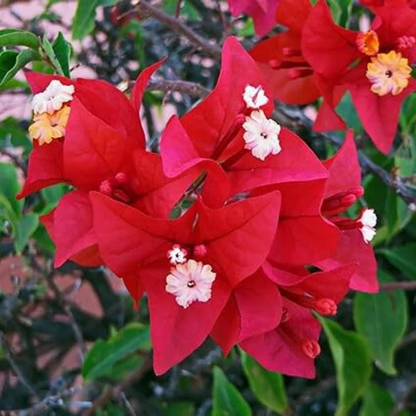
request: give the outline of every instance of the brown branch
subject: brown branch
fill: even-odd
[[[181,93],[186,94],[193,97],[204,97],[210,93],[210,90],[196,83],[185,81],[177,81],[155,80],[150,80],[147,85],[146,89],[149,91],[177,92]]]
[[[84,416],[93,416],[97,410],[106,404],[113,399],[119,397],[122,392],[129,387],[134,383],[142,378],[146,372],[150,369],[152,365],[152,361],[150,355],[147,360],[137,369],[131,373],[121,382],[115,386],[110,388],[102,393],[93,403],[92,407],[85,412]]]
[[[212,44],[204,38],[199,35],[177,18],[170,16],[159,9],[154,7],[145,0],[140,0],[136,7],[138,13],[145,18],[154,18],[169,28],[178,35],[184,37],[193,45],[213,58],[221,58],[221,48],[216,45]]]
[[[385,291],[404,290],[416,290],[416,281],[407,282],[399,281],[401,282],[384,283],[380,285],[380,291]]]

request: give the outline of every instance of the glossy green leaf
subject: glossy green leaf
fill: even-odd
[[[392,248],[389,248],[378,250],[378,253],[382,254],[386,257],[388,261],[398,269],[406,276],[411,279],[416,280],[416,263],[415,259],[416,253],[416,243],[410,243],[405,245]]]
[[[353,0],[328,0],[333,16],[335,22],[336,22],[341,26],[345,27],[348,25],[351,15],[352,8],[353,4]]]
[[[22,30],[16,29],[12,29],[10,30],[6,30],[0,31],[0,48],[6,46],[26,46],[36,50],[40,47],[40,43],[38,37],[34,34],[30,32]]]
[[[69,62],[70,64],[71,47],[69,43],[65,39],[60,31],[52,45],[53,51],[57,61],[59,62],[61,70],[63,75],[69,78],[70,76],[70,69]]]
[[[288,407],[288,401],[282,375],[278,373],[269,371],[265,369],[255,360],[243,351],[240,351],[243,370],[249,382],[250,388],[253,393],[261,403],[270,409],[278,413],[283,413]]]
[[[327,319],[319,318],[328,339],[336,370],[336,375],[338,395],[338,404],[335,416],[346,416],[349,410],[362,394],[366,387],[370,378],[372,370],[371,365],[371,357],[369,349],[365,341],[361,335],[355,332],[345,330],[338,324],[334,321]]]
[[[78,0],[75,15],[72,24],[72,36],[74,40],[81,40],[91,33],[94,28],[95,24],[95,14],[98,4],[98,0]]]
[[[213,392],[213,406],[211,416],[251,416],[252,412],[250,407],[238,390],[226,377],[223,372],[219,367],[214,367],[213,373],[214,377]]]
[[[16,225],[15,235],[14,241],[15,249],[17,253],[21,253],[27,245],[29,239],[37,229],[39,224],[39,219],[38,215],[34,214],[27,214],[19,219]]]
[[[23,68],[26,64],[33,60],[41,59],[40,55],[35,51],[31,49],[24,49],[19,52],[12,50],[5,50],[0,53],[0,86],[11,80],[19,70]]]
[[[378,385],[374,383],[370,383],[365,391],[363,398],[363,402],[362,406],[360,410],[359,416],[390,416],[393,409],[395,403],[389,392]]]
[[[140,350],[150,350],[150,339],[148,326],[135,323],[124,327],[121,331],[114,334],[107,341],[97,341],[88,353],[83,364],[82,372],[84,379],[93,380],[103,376],[112,376],[112,370],[117,369],[116,365],[122,360]]]
[[[388,374],[392,375],[396,374],[396,370],[394,366],[394,353],[407,328],[408,318],[407,304],[405,295],[402,290],[388,292],[381,292],[376,294],[356,293],[354,300],[354,320],[356,328],[365,338],[370,348],[372,357],[378,367]],[[382,282],[390,282],[395,280],[381,269],[379,272],[379,280]]]

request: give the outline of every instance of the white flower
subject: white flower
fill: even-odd
[[[374,237],[376,233],[375,227],[377,222],[377,217],[373,209],[364,208],[360,215],[358,219],[362,225],[360,229],[365,243],[369,243]]]
[[[250,86],[252,85],[247,85],[243,94],[243,98],[248,108],[258,109],[266,104],[269,100],[265,93],[264,89],[260,86],[256,87]]]
[[[57,80],[53,80],[43,92],[36,94],[33,98],[32,102],[32,106],[34,113],[39,114],[45,113],[52,114],[56,111],[60,110],[65,102],[69,102],[73,99],[74,89],[74,85],[65,85]]]
[[[182,248],[180,245],[176,244],[172,247],[172,249],[167,252],[167,256],[171,264],[174,265],[184,263],[187,261],[187,250]]]
[[[205,265],[192,259],[183,264],[177,264],[175,268],[172,268],[170,273],[167,277],[165,290],[169,293],[174,295],[178,304],[185,309],[195,301],[206,302],[211,298],[211,293],[212,285],[216,277],[216,273],[212,271],[211,265]]]
[[[260,111],[253,111],[249,117],[246,117],[246,120],[242,127],[245,131],[243,138],[246,144],[245,148],[252,151],[251,152],[253,156],[263,161],[271,154],[276,155],[281,151],[280,143],[278,138],[281,128],[274,120],[267,119],[263,111],[259,110]]]

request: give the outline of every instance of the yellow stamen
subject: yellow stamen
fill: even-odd
[[[366,32],[362,32],[357,35],[356,44],[360,52],[364,53],[364,54],[369,56],[373,56],[377,54],[379,50],[379,40],[377,34],[372,29]]]
[[[389,93],[396,95],[400,94],[408,85],[411,74],[411,68],[408,64],[408,58],[403,58],[400,52],[390,51],[388,54],[381,53],[376,56],[371,58],[371,62],[367,66],[366,76],[372,84],[371,91],[380,96],[383,96]]]
[[[65,106],[51,114],[45,113],[35,114],[33,123],[29,127],[29,134],[32,140],[38,140],[39,145],[47,144],[51,143],[55,139],[62,138],[65,134],[65,129],[68,121],[70,110],[70,106]]]

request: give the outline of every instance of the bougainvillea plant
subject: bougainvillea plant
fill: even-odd
[[[143,414],[180,415],[239,415],[266,414],[259,404],[279,414],[290,416],[310,400],[302,391],[316,377],[338,387],[337,400],[312,412],[345,416],[362,397],[360,416],[406,415],[410,393],[397,406],[378,384],[370,384],[372,362],[387,375],[396,375],[394,356],[407,325],[406,297],[401,289],[416,289],[412,282],[393,281],[394,268],[414,280],[415,232],[416,190],[416,120],[415,116],[416,2],[409,0],[312,0],[226,0],[215,2],[174,1],[164,6],[150,0],[89,3],[78,0],[71,34],[75,41],[90,37],[97,56],[88,56],[88,43],[70,44],[61,32],[52,43],[27,30],[0,29],[0,77],[0,88],[16,89],[30,96],[31,121],[22,125],[29,144],[18,151],[9,151],[11,139],[0,139],[0,152],[20,169],[17,175],[0,162],[0,259],[4,234],[8,249],[28,257],[22,263],[33,272],[34,294],[24,295],[17,277],[9,298],[0,292],[0,365],[5,359],[25,390],[25,405],[38,411],[80,407],[88,414],[118,414],[120,402],[129,415],[137,414],[123,391],[149,381],[138,397],[150,406]],[[52,351],[48,344],[59,324],[66,324],[71,346],[56,355],[63,358],[76,347],[82,360],[75,371],[62,376],[63,389],[48,380],[47,395],[43,385],[32,386],[29,371],[21,371],[16,356],[27,347]],[[176,403],[174,411],[169,406],[189,383],[192,397],[216,362],[228,364],[232,382],[252,392],[242,395],[217,367],[213,372],[213,399],[198,399],[198,411]],[[94,321],[93,298],[77,307],[71,296],[88,281],[99,301],[104,329]],[[282,375],[300,378],[290,386],[297,392],[288,402]],[[56,280],[63,275],[81,279],[66,289]],[[75,378],[94,383],[83,392],[75,392]],[[121,287],[130,297],[119,303],[114,287]],[[49,2],[41,19],[49,20],[56,1]],[[55,361],[45,364],[48,378],[56,371]],[[46,360],[35,354],[30,361],[43,366]],[[82,73],[82,65],[94,70],[94,77]],[[6,375],[3,395],[12,384]],[[46,280],[46,291],[37,287]],[[329,350],[336,365],[329,364]]]

